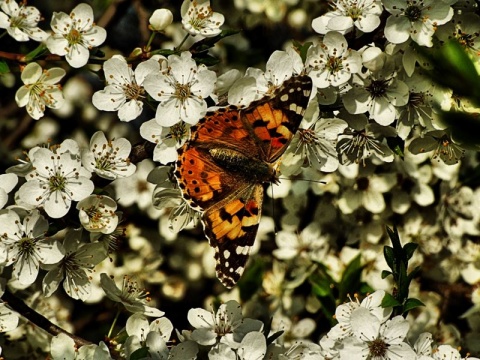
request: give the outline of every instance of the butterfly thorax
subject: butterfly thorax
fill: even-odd
[[[236,150],[225,148],[210,148],[209,152],[215,162],[226,170],[236,173],[240,176],[247,179],[249,181],[258,183],[271,182],[275,183],[278,182],[277,176],[277,172],[273,166],[268,163],[252,157],[247,156]]]

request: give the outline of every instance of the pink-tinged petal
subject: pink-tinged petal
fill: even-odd
[[[118,116],[121,121],[129,122],[135,119],[142,113],[143,107],[143,103],[140,101],[130,100],[121,106],[118,112]]]
[[[22,81],[26,84],[33,84],[39,80],[43,73],[43,71],[40,65],[34,62],[32,62],[27,65],[23,70],[21,76]]]
[[[70,47],[68,52],[65,57],[67,61],[71,66],[75,68],[79,68],[87,64],[89,59],[90,54],[88,49],[84,47],[77,44]]]
[[[62,35],[54,34],[56,35],[51,35],[47,40],[46,44],[49,51],[53,54],[60,55],[58,56],[63,56],[67,54],[69,50],[68,49],[69,45],[67,40]]]
[[[117,111],[125,103],[126,99],[124,92],[116,85],[109,85],[103,90],[98,91],[93,94],[92,101],[93,105],[98,109],[104,111]]]

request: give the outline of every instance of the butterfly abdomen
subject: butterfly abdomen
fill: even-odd
[[[227,170],[235,173],[251,182],[259,183],[275,181],[276,175],[276,171],[267,163],[251,157],[246,156],[238,151],[226,148],[213,148],[208,150],[215,162],[223,168]]]

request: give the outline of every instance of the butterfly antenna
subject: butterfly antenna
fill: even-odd
[[[328,183],[325,181],[317,180],[301,179],[294,179],[284,178],[280,177],[279,179],[281,180],[296,181],[303,181],[315,183],[326,184]]]

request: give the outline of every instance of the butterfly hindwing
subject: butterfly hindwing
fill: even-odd
[[[233,287],[241,277],[256,236],[260,220],[263,200],[263,183],[275,181],[277,161],[285,151],[299,126],[307,105],[312,87],[312,82],[308,76],[296,76],[287,81],[273,95],[254,102],[245,108],[230,106],[210,112],[192,129],[191,139],[179,150],[175,174],[183,196],[193,208],[203,212],[202,217],[205,233],[215,251],[217,277],[228,288]]]

